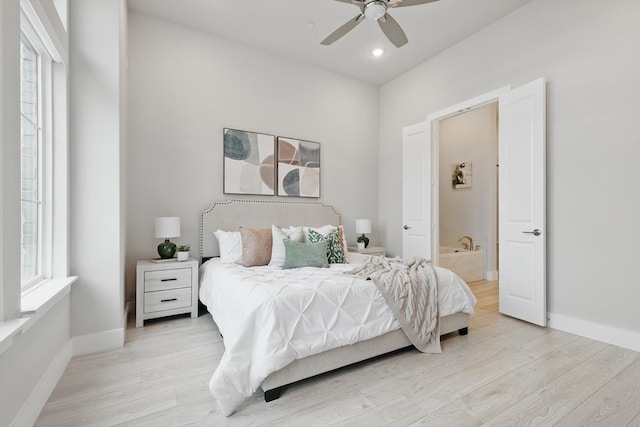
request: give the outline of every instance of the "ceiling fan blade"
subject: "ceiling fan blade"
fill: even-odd
[[[359,14],[340,27],[324,39],[321,43],[323,45],[329,45],[333,43],[345,35],[354,28],[361,22],[365,19],[364,14]]]
[[[335,0],[337,1],[345,3],[354,4],[358,6],[360,6],[364,5],[364,0]],[[436,1],[434,0],[433,0],[431,1]]]
[[[404,32],[396,20],[387,13],[385,13],[384,17],[378,20],[378,23],[380,27],[389,40],[397,47],[401,47],[408,42],[408,40]]]
[[[389,2],[388,7],[403,7],[412,6],[430,3],[431,2],[438,1],[436,0],[392,0],[390,1]],[[340,1],[342,0],[337,0]]]

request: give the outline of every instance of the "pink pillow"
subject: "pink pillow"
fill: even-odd
[[[261,228],[259,229],[240,227],[240,231],[242,240],[242,265],[246,267],[267,265],[271,259],[272,239],[272,232],[271,228]]]

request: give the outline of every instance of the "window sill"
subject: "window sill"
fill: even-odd
[[[50,279],[37,286],[30,289],[26,293],[22,295],[21,304],[21,313],[22,317],[26,317],[36,315],[40,315],[47,311],[50,307],[54,305],[68,293],[70,289],[70,285],[77,280],[78,276],[73,276],[62,278]]]
[[[45,313],[65,296],[69,293],[71,284],[77,280],[77,276],[72,276],[47,280],[41,284],[32,288],[22,296],[21,303],[21,318],[15,319],[5,322],[0,322],[0,354],[10,347],[13,341],[13,337],[27,330]]]

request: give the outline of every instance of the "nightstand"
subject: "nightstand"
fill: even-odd
[[[143,327],[144,320],[191,312],[192,319],[198,316],[198,261],[194,259],[184,261],[153,262],[148,260],[137,261],[136,270],[136,327]]]
[[[362,254],[370,255],[375,256],[386,256],[385,250],[384,247],[374,246],[369,246],[369,247],[362,249],[357,248],[359,247],[348,247],[349,252],[356,252]]]

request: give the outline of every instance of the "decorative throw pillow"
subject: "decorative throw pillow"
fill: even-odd
[[[282,267],[285,261],[286,253],[283,241],[285,240],[289,240],[301,243],[304,243],[304,235],[302,231],[302,227],[291,227],[284,229],[282,229],[272,224],[272,241],[271,258],[268,265],[271,266]]]
[[[345,263],[345,256],[342,239],[341,240],[338,228],[330,232],[325,236],[311,229],[308,232],[308,239],[310,243],[327,242],[327,250],[326,254],[329,264],[336,263]]]
[[[337,229],[337,227],[332,225],[323,225],[325,226],[317,227],[309,227],[307,226],[303,227],[304,234],[305,236],[305,242],[309,243],[309,231],[312,230],[324,236]]]
[[[340,225],[338,229],[339,229],[339,232],[343,247],[343,251],[345,255],[345,263],[347,262],[346,259],[346,255],[348,252],[348,246],[344,229],[342,225]]]
[[[271,259],[272,233],[271,229],[267,228],[263,228],[259,229],[240,227],[240,232],[242,239],[242,265],[246,267],[267,265]]]
[[[217,230],[214,233],[218,241],[221,263],[231,263],[242,264],[242,243],[240,231],[230,231]]]
[[[326,250],[327,242],[309,243],[301,243],[288,240],[283,241],[285,247],[286,257],[282,268],[285,269],[305,267],[318,267],[325,268],[329,266],[327,261]]]

